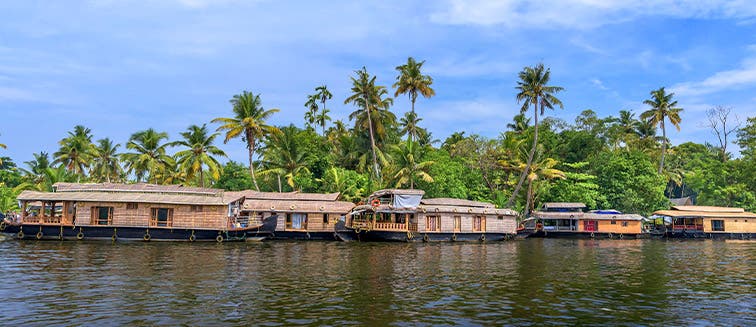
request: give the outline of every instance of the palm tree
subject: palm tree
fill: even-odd
[[[104,180],[108,182],[119,179],[122,173],[122,169],[118,157],[117,150],[120,146],[120,144],[114,144],[108,137],[97,141],[98,145],[94,148],[93,155],[93,164],[91,177],[98,182]]]
[[[295,189],[295,178],[305,172],[309,172],[308,166],[312,160],[309,154],[297,144],[296,140],[298,129],[292,125],[281,129],[281,133],[270,136],[265,150],[263,154],[263,166],[267,169],[260,171],[260,175],[276,175],[278,179],[278,188],[281,193],[282,187],[280,177],[284,176],[289,186]]]
[[[226,131],[224,143],[227,143],[230,139],[235,138],[240,136],[247,146],[250,172],[255,187],[259,192],[259,188],[255,174],[253,156],[255,152],[257,140],[271,134],[276,134],[280,132],[276,127],[268,125],[265,121],[273,114],[279,111],[279,109],[273,109],[265,110],[262,106],[260,96],[244,90],[241,94],[235,95],[230,101],[233,106],[234,117],[230,118],[217,118],[212,120],[213,123],[222,123],[217,130],[222,130]]]
[[[405,116],[401,118],[399,123],[402,128],[400,131],[400,135],[408,135],[408,140],[419,139],[419,138],[423,132],[417,125],[423,118],[418,118],[416,113],[412,112],[405,112]]]
[[[509,129],[518,134],[522,134],[523,133],[528,129],[530,120],[524,113],[519,113],[513,117],[513,123],[509,123],[506,125]]]
[[[396,182],[394,187],[398,188],[409,183],[410,189],[414,189],[416,178],[430,183],[434,181],[433,177],[428,173],[429,167],[435,163],[432,161],[426,161],[418,162],[417,152],[415,149],[415,142],[409,140],[393,147],[397,160],[395,163],[398,169],[393,176]]]
[[[366,119],[364,123],[368,127],[370,139],[374,174],[377,179],[381,179],[376,150],[376,146],[373,122],[371,118],[371,111],[377,111],[383,109],[388,113],[388,107],[393,103],[393,99],[389,98],[384,99],[381,97],[387,94],[385,87],[375,85],[376,76],[371,76],[367,71],[365,66],[360,70],[355,71],[357,77],[350,77],[353,85],[351,89],[352,93],[344,102],[344,104],[352,103],[360,109],[354,112],[350,116],[350,120],[361,116],[360,112],[364,112]],[[358,118],[357,126],[361,125]]]
[[[166,154],[166,149],[169,144],[160,142],[168,139],[168,134],[164,132],[158,132],[151,128],[146,130],[135,132],[130,138],[126,145],[126,149],[135,151],[130,153],[124,153],[120,156],[125,163],[129,173],[134,173],[138,182],[144,177],[147,173],[147,182],[157,183],[159,179],[157,175],[167,166],[171,166],[174,160]]]
[[[658,125],[662,128],[662,139],[661,158],[658,173],[662,174],[668,140],[666,136],[665,121],[668,118],[671,124],[672,123],[679,132],[681,119],[679,115],[683,110],[682,108],[677,108],[677,101],[672,101],[673,93],[667,94],[664,87],[658,89],[650,92],[652,98],[644,101],[644,104],[648,105],[652,108],[641,114],[640,118],[655,126]]]
[[[55,159],[54,164],[61,164],[69,171],[81,177],[85,175],[87,168],[89,168],[94,147],[92,143],[92,137],[91,130],[81,125],[76,125],[73,132],[68,132],[68,136],[63,139],[59,142],[60,148],[54,155]]]
[[[558,161],[552,158],[543,158],[543,159],[532,164],[528,177],[528,185],[526,207],[525,215],[532,211],[535,203],[535,190],[538,186],[536,184],[538,180],[565,179],[565,173],[562,171],[554,168],[558,163]],[[538,157],[542,157],[542,148],[540,149]]]
[[[521,113],[525,113],[529,108],[531,104],[533,105],[534,121],[534,128],[533,145],[530,151],[526,165],[514,190],[508,202],[507,206],[512,206],[521,188],[524,181],[528,175],[538,143],[538,119],[539,111],[542,116],[546,108],[551,109],[556,105],[563,109],[563,103],[553,95],[563,90],[562,87],[546,85],[550,82],[550,69],[544,67],[542,62],[533,67],[524,67],[519,74],[520,80],[516,88],[520,91],[516,96],[518,103],[522,101]]]
[[[42,152],[33,154],[34,160],[24,162],[30,169],[21,169],[27,179],[29,179],[34,184],[40,183],[44,178],[45,170],[51,166],[49,155],[47,152]]]
[[[317,95],[308,95],[307,100],[304,105],[308,109],[304,116],[305,123],[308,128],[315,124],[317,114],[319,110],[318,101]]]
[[[398,66],[395,68],[399,73],[393,86],[396,90],[394,97],[397,97],[401,94],[407,94],[411,102],[411,113],[415,115],[415,103],[419,94],[426,98],[429,98],[435,95],[435,90],[431,86],[433,79],[428,75],[423,75],[421,71],[423,65],[426,61],[417,62],[413,57],[409,57],[406,64]],[[408,133],[408,137],[411,141],[413,135]]]
[[[321,102],[322,106],[320,109],[320,113],[316,115],[315,123],[321,126],[323,133],[325,133],[325,129],[326,121],[330,121],[331,117],[326,114],[331,111],[326,108],[326,101],[332,99],[332,95],[325,84],[320,86],[316,87],[315,91],[316,91],[315,97]]]
[[[179,133],[184,138],[182,140],[169,143],[170,146],[182,146],[188,148],[175,154],[176,162],[182,170],[186,172],[186,179],[191,180],[196,174],[198,177],[198,185],[205,187],[204,170],[205,166],[210,173],[213,180],[219,180],[222,168],[221,165],[214,156],[221,156],[226,157],[225,152],[213,145],[214,140],[221,133],[215,133],[208,135],[207,127],[204,123],[202,126],[192,125],[188,127],[186,132]]]

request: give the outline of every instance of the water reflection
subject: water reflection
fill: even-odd
[[[579,325],[644,325],[679,324],[756,325],[754,306],[756,242],[621,240],[533,240],[497,243],[404,244],[313,242],[279,242],[219,244],[44,242],[0,242],[0,272],[7,282],[0,290],[3,306],[0,316],[5,324],[154,325],[158,324],[287,326],[294,325],[538,325],[548,324]]]

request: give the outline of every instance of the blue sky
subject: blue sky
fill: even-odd
[[[125,1],[4,1],[0,5],[0,142],[9,146],[0,155],[8,155],[20,163],[39,151],[55,152],[59,140],[78,123],[91,127],[96,139],[106,137],[124,145],[131,133],[151,127],[168,132],[173,140],[190,125],[230,115],[229,98],[245,89],[260,94],[265,108],[280,108],[271,123],[303,125],[305,97],[318,85],[327,84],[335,98],[328,104],[333,118],[346,120],[353,108],[342,104],[349,91],[349,76],[364,65],[386,87],[394,83],[396,67],[410,56],[426,61],[426,72],[433,77],[437,97],[417,100],[417,110],[436,139],[443,139],[456,130],[496,137],[521,107],[515,101],[517,74],[524,66],[543,62],[552,69],[552,84],[566,88],[560,96],[566,107],[547,114],[572,122],[582,110],[591,109],[603,117],[625,109],[639,113],[647,109],[642,103],[652,90],[664,85],[673,91],[684,110],[682,132],[668,131],[673,143],[717,141],[705,125],[705,110],[716,105],[730,106],[742,121],[756,113],[756,1],[639,1],[565,0],[550,4],[544,1],[324,1],[242,1],[225,0]],[[221,146],[233,160],[245,162],[245,150],[240,140]],[[399,116],[410,108],[406,97],[398,98],[393,109]]]

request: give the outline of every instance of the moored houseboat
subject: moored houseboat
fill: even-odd
[[[741,239],[749,239],[756,238],[756,214],[748,212],[741,208],[706,206],[674,206],[669,210],[661,210],[654,212],[655,216],[664,218],[666,230],[665,236],[671,238],[718,238]]]
[[[232,193],[244,197],[244,202],[240,209],[241,216],[254,220],[261,220],[268,217],[275,222],[275,228],[268,238],[273,239],[329,240],[340,240],[336,231],[345,231],[344,226],[345,215],[354,207],[354,203],[338,200],[339,193],[322,194],[293,192],[285,193],[249,191],[243,191]]]
[[[620,239],[628,237],[635,238],[641,238],[646,236],[643,226],[644,217],[637,214],[628,214],[613,210],[593,210],[586,212],[582,211],[587,207],[582,203],[544,203],[541,210],[532,212],[532,217],[524,221],[524,229],[530,237],[577,238],[616,238]]]
[[[270,222],[242,217],[238,214],[245,198],[224,194],[223,190],[175,185],[129,184],[100,183],[96,184],[56,183],[53,192],[24,191],[18,197],[22,211],[20,221],[2,222],[2,232],[14,234],[18,239],[101,240],[180,241],[238,241],[250,238],[264,238],[272,227]]]
[[[367,204],[356,206],[346,218],[346,227],[361,241],[400,241],[404,242],[419,241],[429,242],[436,241],[496,241],[512,238],[516,235],[516,222],[517,212],[509,209],[498,209],[492,204],[483,202],[445,198],[423,199],[424,191],[416,190],[387,189],[378,191],[369,196]]]

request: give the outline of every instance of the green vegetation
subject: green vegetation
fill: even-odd
[[[326,105],[334,96],[325,85],[316,87],[313,94],[305,96],[304,129],[294,125],[274,126],[267,122],[279,109],[264,109],[260,95],[245,91],[232,97],[228,118],[213,118],[214,125],[191,125],[173,142],[167,133],[150,128],[133,133],[123,147],[108,138],[95,140],[89,128],[79,125],[62,138],[53,156],[41,151],[20,167],[9,157],[0,157],[0,210],[17,210],[15,198],[22,190],[50,191],[55,182],[142,182],[204,186],[233,190],[254,189],[266,191],[340,192],[343,200],[357,202],[378,188],[421,188],[430,197],[448,197],[487,201],[528,212],[549,201],[584,202],[591,208],[609,208],[644,214],[669,206],[669,198],[692,196],[701,205],[737,206],[756,211],[756,118],[750,117],[740,126],[729,108],[717,107],[709,111],[710,128],[718,138],[719,145],[688,143],[670,146],[666,134],[666,122],[679,129],[682,110],[663,87],[653,91],[640,117],[630,110],[618,110],[618,116],[600,117],[592,110],[583,110],[572,123],[544,115],[547,110],[563,104],[555,95],[564,89],[549,84],[551,71],[542,64],[524,68],[518,75],[516,101],[523,107],[510,121],[502,121],[500,136],[491,139],[459,130],[440,142],[421,126],[423,113],[415,111],[417,96],[434,97],[433,79],[421,72],[424,62],[410,57],[405,64],[396,67],[397,73],[393,96],[408,95],[411,105],[398,116],[388,89],[363,67],[351,76],[351,91],[343,103],[355,106],[347,122],[331,119]],[[226,154],[216,146],[216,138],[222,134],[225,143],[239,137],[248,151],[248,165],[232,161],[221,164]],[[740,157],[727,153],[728,142],[740,146]]]

